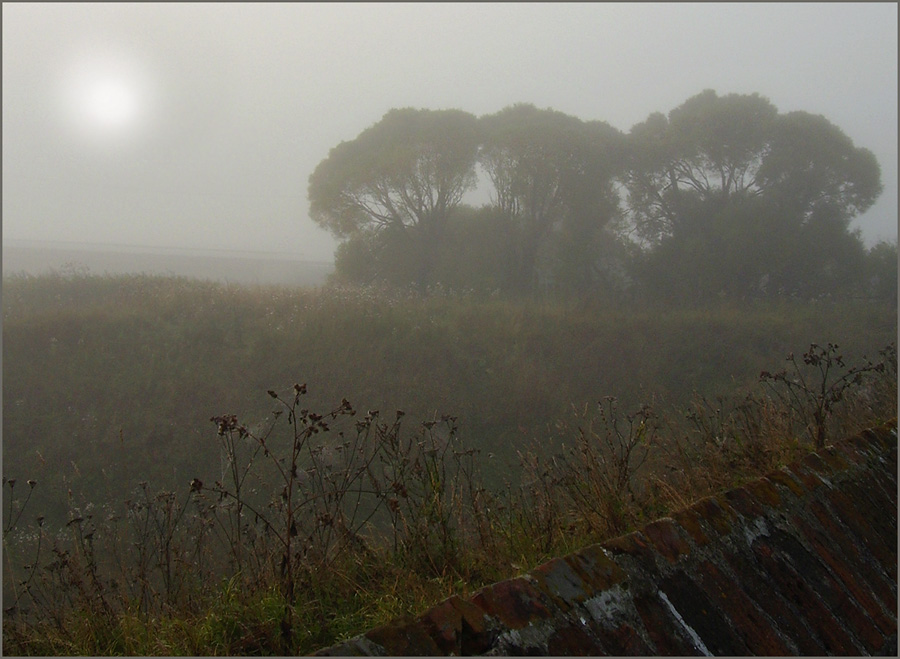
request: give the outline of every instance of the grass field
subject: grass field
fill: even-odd
[[[431,295],[333,286],[314,288],[231,284],[152,275],[96,275],[71,271],[37,276],[8,276],[3,281],[4,606],[20,611],[4,625],[4,645],[27,653],[124,654],[306,652],[455,591],[470,590],[585,542],[614,533],[810,449],[809,410],[784,398],[783,382],[760,383],[760,372],[793,368],[786,356],[833,343],[840,346],[824,385],[870,361],[888,366],[865,371],[827,415],[829,437],[896,416],[896,362],[890,351],[880,354],[897,336],[896,308],[869,303],[723,302],[692,308],[603,303],[509,300],[462,294]],[[291,525],[303,507],[279,495],[285,479],[312,498],[343,497],[331,508],[315,509],[306,553],[295,555]],[[249,507],[268,530],[247,550]],[[318,463],[347,443],[358,457]],[[272,565],[291,546],[290,579]],[[233,476],[237,464],[249,467],[245,490]],[[328,473],[333,481],[302,480],[298,473]],[[55,563],[58,571],[37,573],[22,566]],[[352,525],[346,507],[356,500]],[[205,569],[187,569],[203,557]]]

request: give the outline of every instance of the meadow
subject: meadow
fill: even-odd
[[[314,288],[226,284],[175,277],[57,273],[3,277],[4,652],[31,654],[268,654],[310,652],[399,615],[412,615],[451,593],[464,593],[527,569],[555,555],[615,534],[768,470],[826,441],[896,417],[896,306],[865,301],[719,300],[690,307],[617,300],[512,299],[443,290],[420,292],[331,285]]]

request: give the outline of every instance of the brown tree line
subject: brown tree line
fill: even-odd
[[[792,296],[806,299],[847,294],[896,300],[896,245],[882,243],[868,251],[850,221],[870,208],[882,191],[880,167],[870,150],[860,147],[824,117],[804,112],[780,113],[769,100],[757,94],[720,96],[706,89],[667,114],[653,113],[626,134],[601,121],[584,121],[557,111],[520,103],[481,118],[460,110],[393,109],[359,136],[334,147],[309,178],[310,217],[341,240],[336,256],[336,276],[351,281],[488,291],[515,295],[616,293],[630,296],[699,301],[715,296],[748,297]],[[465,203],[467,193],[488,187],[490,201],[478,207]]]

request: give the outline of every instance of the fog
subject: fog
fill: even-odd
[[[309,655],[456,593],[464,595],[622,534],[853,437],[885,437],[897,415],[897,251],[897,204],[897,4],[617,4],[3,3],[2,362],[3,649],[10,655]],[[859,634],[838,649],[879,654],[881,638]],[[760,620],[771,613],[751,589],[741,594]],[[836,647],[820,629],[804,647]],[[475,633],[455,647],[477,650],[486,635]],[[654,636],[637,624],[631,648]],[[770,638],[751,648],[747,654],[771,652]],[[339,244],[311,216],[347,239]]]
[[[625,132],[653,112],[666,113],[703,89],[767,96],[781,112],[801,110],[826,116],[860,146],[873,150],[882,168],[884,191],[876,205],[855,221],[868,244],[897,236],[897,6],[893,4],[292,4],[56,4],[3,4],[3,244],[44,242],[287,253],[306,260],[330,261],[337,243],[309,220],[306,188],[310,173],[340,141],[351,140],[394,107],[458,108],[480,116],[519,102],[552,108],[587,120],[600,119]]]

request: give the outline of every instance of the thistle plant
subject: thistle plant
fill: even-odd
[[[357,426],[355,436],[348,440],[341,431],[333,442],[313,441],[314,437],[330,433],[332,423],[340,417],[357,414],[346,398],[334,409],[323,416],[300,406],[307,389],[305,384],[295,384],[291,395],[284,397],[272,390],[267,393],[278,403],[270,422],[261,432],[252,431],[233,415],[214,416],[210,420],[217,426],[230,476],[229,485],[217,480],[211,490],[222,505],[227,521],[223,523],[238,569],[244,565],[244,548],[249,532],[248,515],[252,517],[265,536],[273,538],[278,549],[276,569],[285,606],[281,627],[284,649],[291,647],[293,601],[300,569],[305,568],[308,574],[326,565],[340,549],[343,538],[352,537],[369,518],[358,518],[362,496],[373,492],[364,487],[364,481],[375,455],[364,440],[371,428],[372,414]],[[276,475],[280,490],[276,498],[265,506],[251,500],[246,491],[246,481],[257,459],[260,455]],[[282,445],[276,427],[282,420],[288,425],[287,446]],[[253,447],[248,463],[241,462],[239,447],[248,443]],[[195,479],[193,489],[202,490],[202,483]]]
[[[862,385],[868,376],[891,369],[896,373],[896,348],[891,344],[879,352],[883,359],[874,362],[864,357],[864,363],[848,368],[837,344],[829,343],[824,347],[812,342],[799,363],[792,352],[787,358],[791,368],[772,373],[768,371],[761,372],[760,379],[779,400],[802,419],[807,433],[816,449],[824,448],[827,438],[827,424],[836,407],[844,398],[847,392]]]
[[[632,413],[623,413],[616,398],[608,395],[597,403],[596,418],[586,418],[586,426],[578,428],[574,446],[569,452],[567,458],[570,474],[566,480],[568,492],[574,504],[588,520],[598,516],[607,532],[622,532],[629,524],[632,511],[638,498],[634,488],[636,476],[647,460],[658,433],[658,418],[649,405],[643,405]]]

